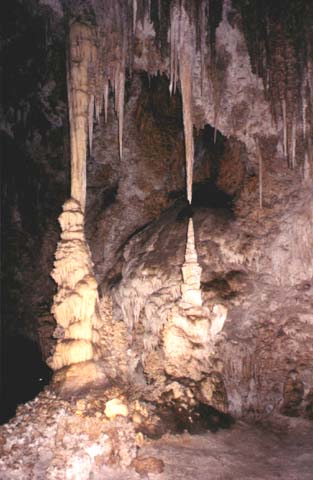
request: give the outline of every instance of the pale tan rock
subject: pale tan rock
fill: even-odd
[[[105,388],[108,384],[108,378],[102,365],[92,360],[82,362],[74,363],[55,372],[53,380],[55,389],[61,394],[65,395],[79,393],[86,390],[86,388],[92,387],[96,389],[99,388]]]
[[[135,412],[132,417],[132,421],[137,424],[138,424],[142,423],[143,419],[143,418],[139,413]]]
[[[105,411],[104,411],[106,416],[110,419],[114,419],[115,417],[120,416],[127,417],[129,413],[129,411],[127,405],[117,398],[112,399],[107,402],[106,401]]]
[[[86,400],[82,399],[80,399],[76,402],[76,406],[77,410],[82,411],[86,409]]]
[[[195,243],[194,230],[192,218],[190,218],[188,223],[187,242],[185,256],[185,262],[182,267],[183,283],[181,286],[182,300],[181,305],[188,309],[188,306],[201,306],[202,304],[201,289],[200,291],[201,275],[202,269],[198,263]]]
[[[67,240],[61,239],[58,245],[52,275],[58,286],[58,291],[54,298],[52,310],[58,326],[62,328],[62,334],[58,338],[54,353],[47,361],[52,370],[58,370],[66,366],[99,358],[99,352],[98,344],[100,337],[97,329],[99,325],[99,315],[97,283],[93,274],[92,263],[90,253],[84,234],[84,217],[78,202],[71,198],[63,205],[63,212],[60,216],[60,222],[63,233],[67,232],[68,236]],[[71,238],[72,232],[81,231],[81,239]]]
[[[213,311],[213,315],[211,318],[210,332],[213,337],[214,337],[219,333],[222,331],[224,324],[226,320],[228,311],[226,307],[220,304],[216,304],[215,306],[214,304],[212,311]]]
[[[90,76],[90,65],[96,56],[96,52],[92,28],[86,25],[75,22],[70,26],[69,45],[69,55],[67,85],[68,89],[69,105],[70,132],[71,136],[71,196],[78,201],[83,212],[85,208],[86,194],[86,165],[87,141],[90,122],[89,106],[91,97],[90,88],[91,79]]]
[[[144,444],[144,437],[142,433],[143,432],[138,432],[137,434],[136,432],[136,436],[135,438],[136,444],[138,447],[142,447]]]

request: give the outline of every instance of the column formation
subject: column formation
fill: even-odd
[[[52,276],[58,286],[58,291],[54,298],[52,312],[55,318],[57,325],[54,335],[58,339],[54,354],[46,361],[54,371],[66,366],[98,358],[99,354],[97,347],[99,340],[98,328],[100,324],[100,315],[99,317],[97,283],[93,274],[91,256],[84,232],[84,217],[79,204],[76,200],[71,199],[65,202],[62,213],[59,218],[62,231],[61,238],[57,248]]]
[[[92,90],[92,77],[97,54],[92,30],[89,26],[77,23],[73,23],[70,28],[67,74],[71,144],[71,198],[65,202],[62,213],[59,218],[62,232],[57,248],[52,276],[58,286],[58,290],[53,303],[52,312],[57,323],[54,335],[58,340],[53,355],[46,361],[53,370],[59,370],[77,363],[95,360],[100,356],[98,350],[100,317],[99,313],[97,283],[93,273],[93,265],[89,248],[84,234],[84,215],[86,199],[86,161],[88,133],[92,135],[90,128],[90,103],[94,98]]]

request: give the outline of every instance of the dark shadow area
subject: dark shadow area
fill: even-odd
[[[204,433],[207,431],[214,433],[221,429],[229,429],[235,422],[232,416],[219,411],[213,407],[200,402],[193,407],[182,405],[181,403],[173,401],[162,405],[156,405],[156,414],[159,420],[156,422],[148,422],[140,424],[137,430],[150,438],[155,439],[161,438],[165,433],[180,434],[187,432],[193,435]]]
[[[48,384],[51,378],[52,372],[43,361],[40,351],[36,343],[21,335],[14,336],[5,336],[1,338],[1,399],[0,424],[6,423],[11,418],[15,415],[16,409],[19,404],[29,401],[36,397],[41,390]]]
[[[160,417],[165,424],[169,432],[180,434],[187,431],[191,434],[198,434],[203,433],[208,430],[212,432],[217,432],[219,429],[230,428],[234,421],[231,416],[221,412],[210,406],[202,403],[200,403],[193,408],[185,408],[180,405],[163,406],[158,413]]]
[[[195,152],[194,156],[193,197],[191,206],[187,205],[182,209],[178,216],[179,221],[192,216],[194,207],[221,209],[228,210],[231,214],[233,211],[234,203],[241,189],[245,172],[243,148],[241,144],[233,139],[229,139],[224,136],[220,132],[209,125],[205,125],[205,127],[198,132],[194,131],[194,138]],[[181,191],[173,191],[168,194],[169,198],[175,200],[186,200],[186,190]]]
[[[231,210],[233,206],[233,197],[217,187],[213,180],[209,179],[209,180],[195,184],[193,188],[193,200],[192,205],[196,207],[221,208],[229,209]]]

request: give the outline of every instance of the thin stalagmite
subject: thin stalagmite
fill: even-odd
[[[182,268],[183,279],[183,283],[181,287],[182,293],[182,301],[184,305],[189,306],[202,306],[202,301],[200,285],[201,281],[201,274],[202,268],[199,266],[198,261],[197,253],[195,245],[195,241],[193,221],[191,217],[188,223],[187,240],[186,245],[185,260],[184,264]]]

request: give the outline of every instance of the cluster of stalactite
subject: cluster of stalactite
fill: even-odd
[[[135,48],[136,29],[139,24],[143,29],[145,18],[154,25],[156,47],[164,61],[164,70],[170,78],[170,92],[174,93],[178,84],[182,92],[186,158],[187,197],[191,203],[192,195],[192,177],[194,152],[193,135],[192,90],[193,62],[198,51],[201,53],[201,72],[202,80],[207,73],[205,56],[209,55],[214,64],[215,50],[215,30],[221,18],[222,0],[201,0],[200,2],[135,0],[131,2],[108,0],[104,2],[92,0],[89,5],[91,10],[86,13],[86,7],[78,2],[67,2],[73,21],[70,34],[69,75],[68,89],[72,125],[76,122],[72,131],[80,129],[80,134],[72,133],[86,145],[89,136],[89,149],[92,150],[93,125],[95,119],[98,120],[102,111],[106,122],[110,90],[114,93],[114,103],[118,120],[119,144],[119,151],[121,158],[123,153],[123,132],[126,76],[132,72]],[[86,157],[87,147],[80,144],[78,155]],[[83,208],[85,200],[74,191],[71,195],[81,202]],[[154,72],[153,68],[148,72],[151,76],[158,73],[157,65]],[[72,149],[74,143],[79,141],[72,138]]]
[[[69,56],[70,71],[75,70],[70,66],[80,62],[79,57],[83,54],[86,84],[83,88],[87,94],[81,109],[88,124],[85,129],[85,135],[89,136],[89,149],[92,150],[93,123],[103,113],[106,121],[110,90],[114,93],[115,108],[118,120],[119,150],[121,158],[123,151],[123,132],[126,77],[132,72],[136,47],[136,29],[144,27],[146,20],[155,26],[155,46],[161,60],[154,65],[150,61],[147,67],[149,75],[157,74],[160,66],[169,77],[171,94],[179,87],[182,93],[186,159],[187,198],[191,203],[194,147],[193,142],[193,123],[192,101],[194,60],[199,54],[201,67],[201,88],[205,77],[210,77],[213,85],[215,76],[215,31],[222,18],[223,8],[230,17],[240,11],[241,20],[247,43],[254,72],[263,79],[265,92],[271,105],[273,118],[278,125],[282,125],[282,142],[284,155],[290,167],[295,167],[297,154],[309,163],[312,157],[313,113],[313,4],[309,0],[287,1],[287,5],[267,0],[255,1],[201,0],[197,1],[175,0],[134,0],[127,2],[120,0],[91,0],[86,4],[69,0],[68,5],[73,20],[80,23],[70,30],[74,40],[77,58]],[[81,148],[82,155],[86,156],[86,151]]]
[[[298,152],[305,163],[313,160],[312,144],[313,132],[313,3],[309,0],[289,0],[273,2],[269,0],[234,0],[233,4],[241,13],[242,23],[254,72],[263,79],[264,87],[268,99],[271,105],[273,118],[277,122],[281,120],[283,127],[283,149],[285,158],[291,168],[296,167],[296,158]]]

